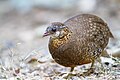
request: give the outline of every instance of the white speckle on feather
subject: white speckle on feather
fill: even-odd
[[[57,38],[60,34],[60,32],[58,31],[56,31],[55,35]]]

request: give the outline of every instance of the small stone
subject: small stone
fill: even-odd
[[[105,62],[104,64],[108,66],[109,64],[109,62]]]
[[[117,67],[119,65],[112,65],[112,67]]]

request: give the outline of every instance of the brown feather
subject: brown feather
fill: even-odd
[[[67,67],[71,67],[75,66],[89,63],[97,59],[101,54],[104,49],[107,45],[110,37],[114,37],[113,36],[108,27],[106,23],[100,18],[94,15],[88,14],[82,14],[71,18],[64,22],[64,24],[67,28],[67,30],[66,32],[63,28],[63,31],[67,33],[66,34],[64,37],[60,38],[56,37],[57,38],[52,38],[51,36],[49,43],[49,47],[50,53],[51,53],[54,60],[58,63],[62,65]]]

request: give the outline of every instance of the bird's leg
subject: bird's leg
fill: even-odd
[[[81,76],[88,76],[94,72],[94,67],[93,69],[94,63],[96,61],[92,61],[92,63],[90,67],[87,72],[82,72],[84,73],[79,75]]]
[[[74,69],[74,67],[71,67],[71,69],[67,76],[63,77],[66,79],[72,78],[71,77],[76,75],[77,74],[72,74],[72,73]]]
[[[105,69],[101,61],[100,57],[96,60],[100,63],[101,67],[101,69],[104,73],[105,71]]]
[[[75,67],[71,67],[70,73],[71,72],[73,72],[74,68]]]

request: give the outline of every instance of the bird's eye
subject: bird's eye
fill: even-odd
[[[53,32],[56,32],[56,28],[54,26],[52,29]]]

